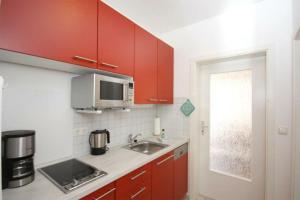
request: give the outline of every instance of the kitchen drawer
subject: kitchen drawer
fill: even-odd
[[[111,183],[111,184],[105,186],[86,196],[80,199],[83,200],[115,200],[115,193],[116,189],[115,187],[115,183]]]
[[[132,196],[134,196],[133,200],[134,199],[139,199],[149,193],[150,196],[151,186],[151,166],[152,165],[148,164],[128,174],[116,181],[116,189],[117,187],[116,195],[118,200],[132,199]],[[139,195],[134,195],[137,194]]]
[[[133,200],[140,199],[149,199],[147,198],[151,197],[151,180],[149,179],[139,185],[135,185],[135,186],[129,184],[120,186],[120,184],[117,188],[116,195],[116,199],[119,200],[130,200],[135,199]]]
[[[119,186],[128,185],[133,186],[137,186],[141,184],[147,180],[150,180],[151,178],[151,165],[149,164],[146,165],[126,175],[118,180],[117,180],[116,184],[117,188]]]

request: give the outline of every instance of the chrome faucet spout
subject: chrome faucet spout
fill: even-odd
[[[142,134],[140,133],[134,136],[131,134],[129,135],[128,140],[130,144],[132,144],[138,142],[137,138],[140,136],[142,136]]]

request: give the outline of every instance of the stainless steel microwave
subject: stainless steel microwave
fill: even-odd
[[[78,109],[93,109],[116,108],[125,108],[129,107],[133,105],[134,97],[134,85],[133,78],[117,78],[103,75],[95,74],[88,74],[72,78],[71,100],[71,104],[73,108]]]

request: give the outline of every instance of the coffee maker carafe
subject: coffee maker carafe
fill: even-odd
[[[27,130],[19,130],[15,131],[8,131],[2,132],[2,189],[9,188],[13,188],[22,186],[31,183],[34,179],[34,162],[33,158],[35,151],[35,131]]]
[[[105,153],[108,150],[107,143],[110,143],[110,134],[108,130],[104,129],[105,130],[96,130],[90,133],[89,140],[89,142],[92,156],[93,155],[101,155]]]

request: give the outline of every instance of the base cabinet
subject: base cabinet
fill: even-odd
[[[128,174],[121,178],[116,181],[116,199],[119,200],[132,200],[130,199],[138,200],[142,200],[151,199],[151,166],[152,165],[148,164]]]
[[[178,150],[175,150],[174,156],[175,154],[174,161],[174,200],[183,200],[186,195],[188,191],[188,156],[187,151],[184,150],[188,148],[184,145],[184,146],[178,148]]]
[[[152,162],[152,199],[159,200],[173,200],[174,196],[174,158],[173,152],[170,152],[163,156]]]
[[[111,183],[90,194],[80,199],[81,200],[115,200],[116,194],[116,192],[115,183]]]
[[[181,151],[182,147],[180,147],[174,151],[172,151],[145,165],[120,178],[114,182],[82,198],[81,200],[183,200],[187,192],[187,179],[188,169],[187,164],[188,158],[188,154]],[[179,148],[179,155],[178,157],[177,153]]]

